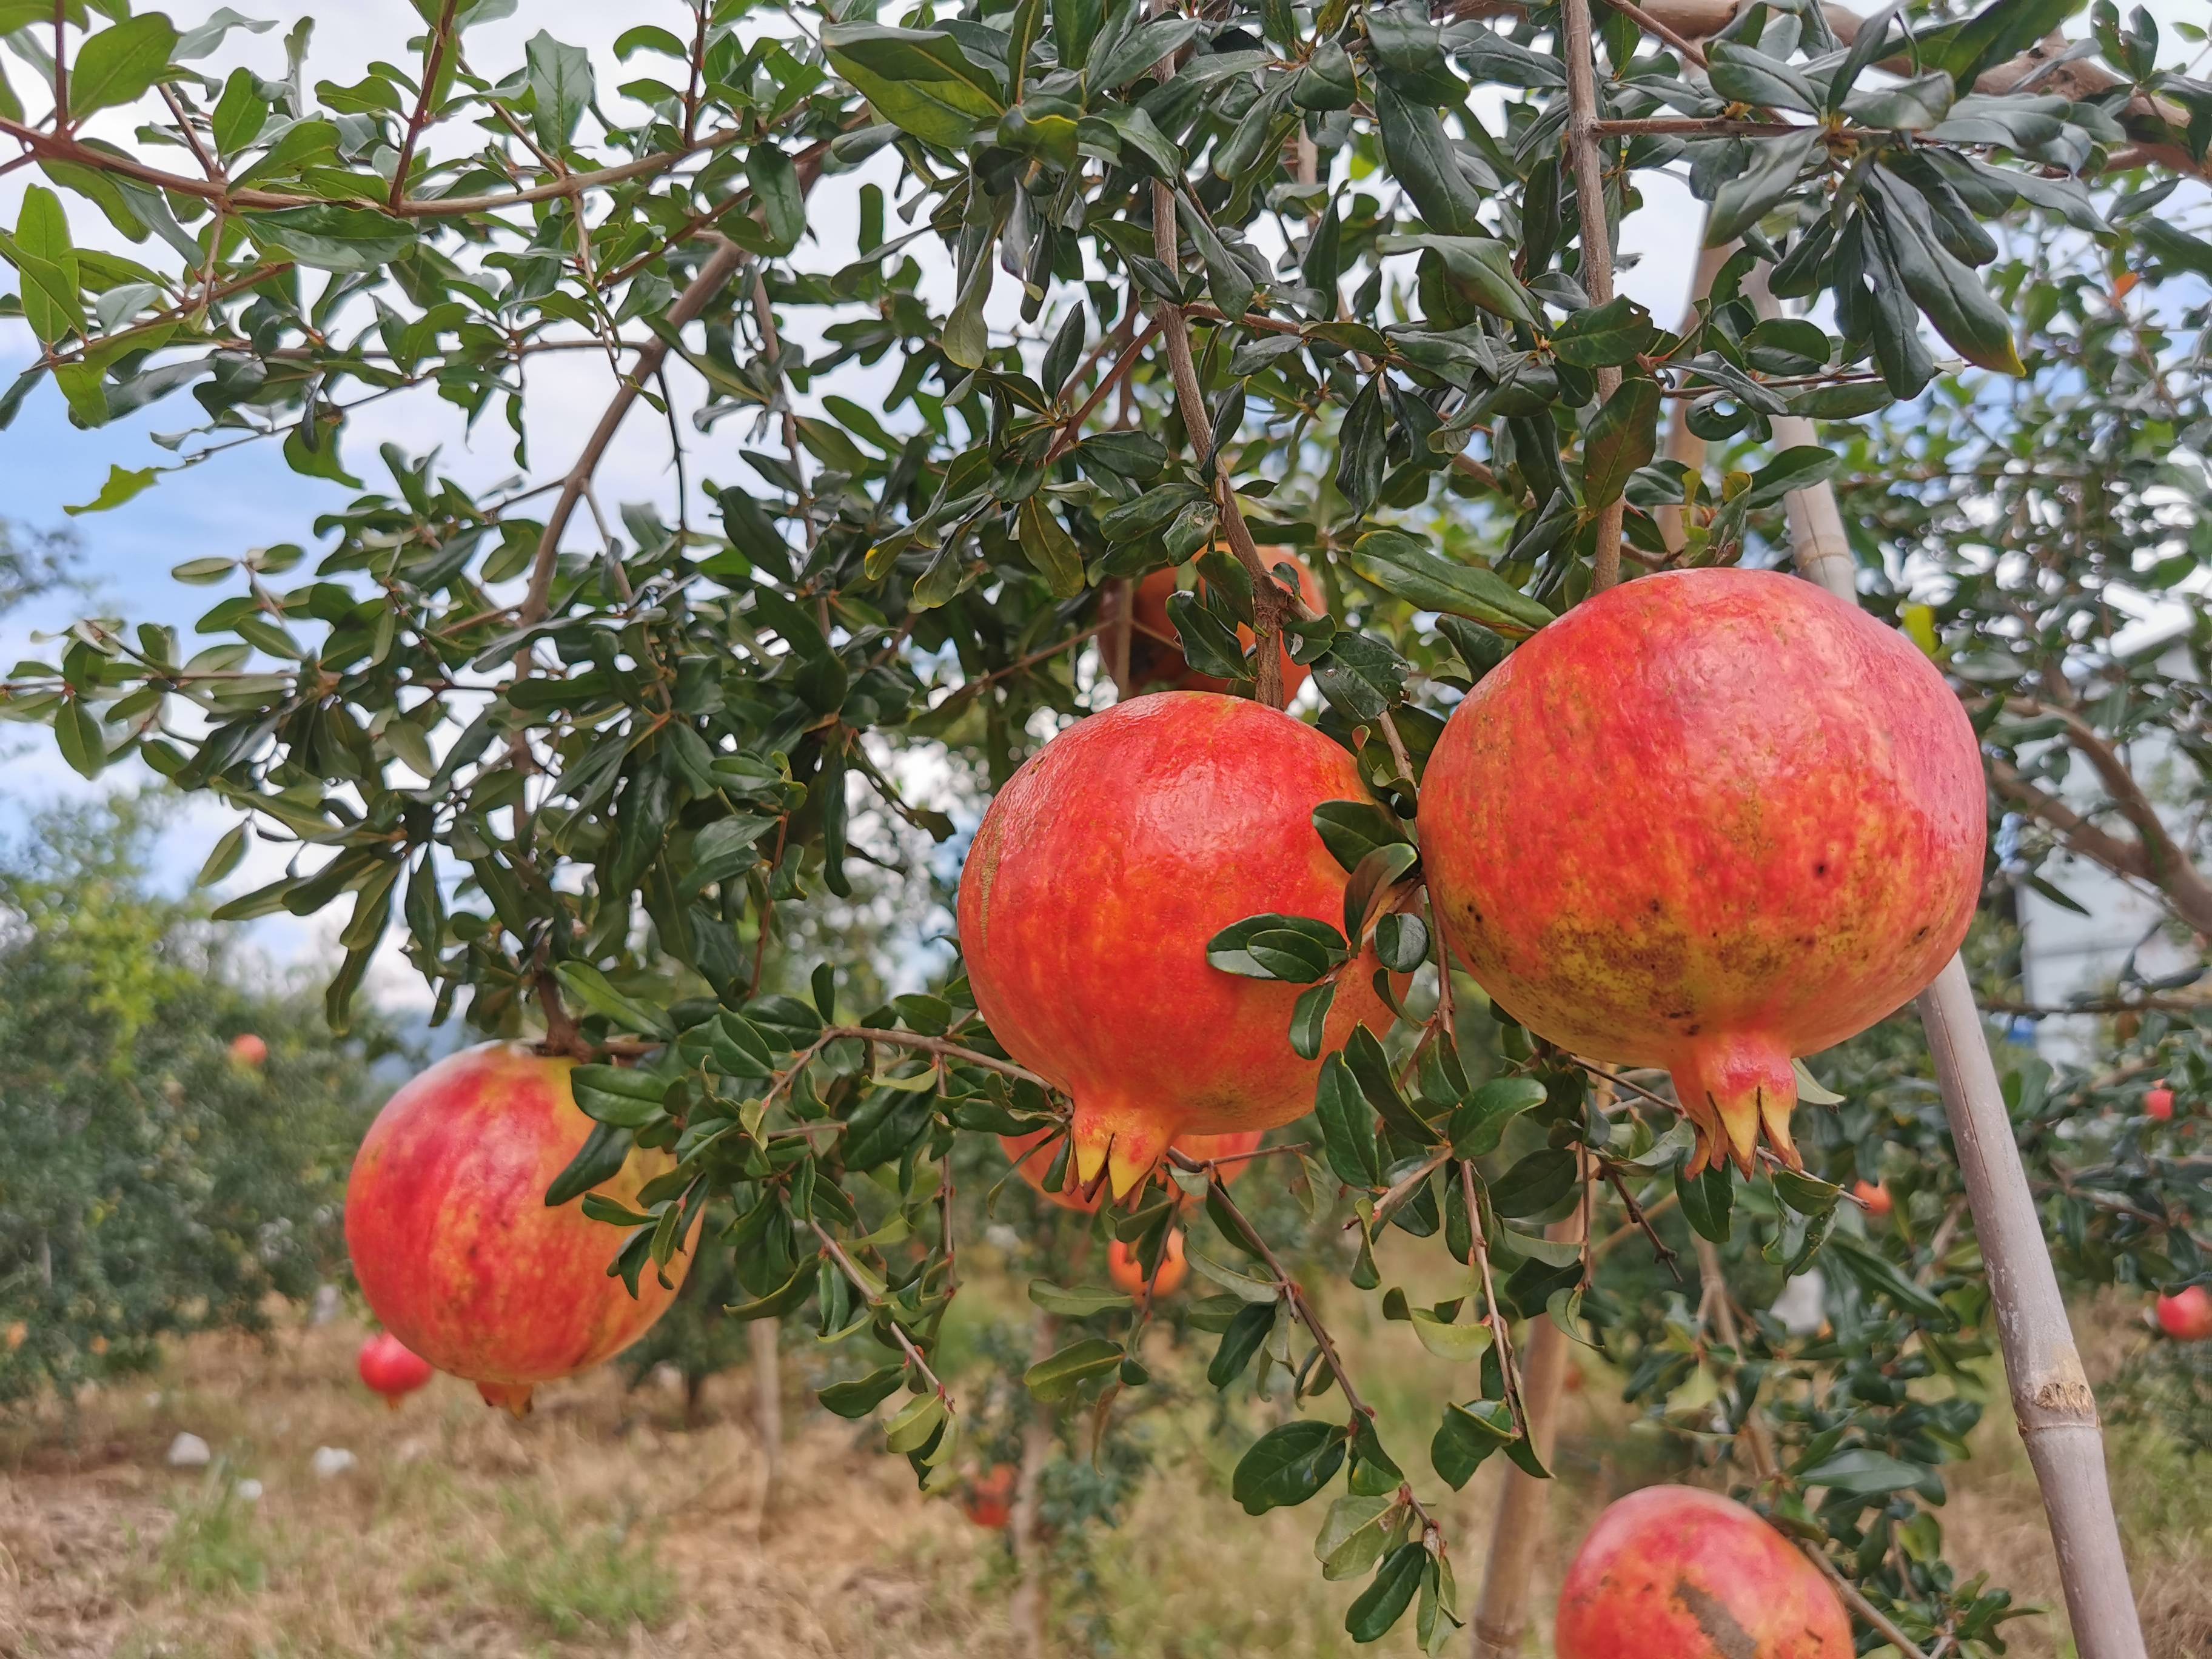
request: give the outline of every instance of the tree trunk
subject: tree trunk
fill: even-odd
[[[1519,1651],[1529,1620],[1530,1582],[1537,1553],[1545,1539],[1547,1504],[1554,1480],[1534,1479],[1514,1464],[1502,1465],[1502,1487],[1493,1521],[1482,1584],[1472,1620],[1472,1650],[1476,1659],[1508,1659]],[[1548,1316],[1530,1321],[1530,1337],[1521,1366],[1522,1396],[1532,1444],[1547,1468],[1552,1465],[1564,1376],[1567,1367],[1569,1339]],[[1547,1237],[1578,1243],[1582,1240],[1585,1213],[1579,1205],[1574,1212],[1547,1228]]]
[[[2057,1555],[2074,1638],[2081,1659],[2143,1659],[2145,1648],[2110,1498],[2097,1408],[2083,1372],[1963,961],[1955,957],[1917,1000],[1980,1244],[2015,1414],[2038,1480]],[[1855,568],[1832,489],[1824,483],[1786,498],[1793,547],[1802,574],[1856,605]],[[1785,416],[1773,422],[1777,447],[1814,442],[1812,424]],[[1760,281],[1747,287],[1763,315],[1779,315],[1781,308]]]
[[[1018,1650],[1024,1659],[1043,1659],[1048,1651],[1048,1590],[1039,1520],[1042,1477],[1056,1446],[1055,1426],[1045,1407],[1031,1400],[1024,1431],[1022,1458],[1010,1525],[1010,1536],[1020,1577],[1008,1611]],[[1033,1316],[1032,1363],[1049,1358],[1057,1337],[1057,1319],[1041,1309]]]
[[[775,1506],[779,1490],[782,1424],[779,1358],[780,1322],[771,1317],[752,1321],[748,1332],[754,1393],[755,1428],[761,1445],[763,1474],[761,1509],[763,1516]]]

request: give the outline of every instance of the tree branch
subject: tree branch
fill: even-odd
[[[1595,47],[1589,0],[1560,0],[1569,106],[1568,143],[1576,181],[1580,220],[1582,258],[1578,270],[1579,279],[1593,306],[1603,306],[1613,298],[1613,258],[1597,129]],[[1592,592],[1602,592],[1619,583],[1625,497],[1617,495],[1599,511],[1593,553]],[[1601,409],[1620,387],[1622,374],[1618,367],[1601,367],[1595,372],[1596,404]]]

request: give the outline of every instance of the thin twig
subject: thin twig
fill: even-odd
[[[836,1239],[817,1219],[809,1224],[827,1252],[870,1307],[881,1311],[886,1305],[885,1299],[875,1291]],[[884,1320],[909,1362],[915,1365],[950,1412],[953,1407],[953,1400],[921,1351],[894,1316]]]

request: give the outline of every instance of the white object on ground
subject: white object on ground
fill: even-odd
[[[331,1479],[357,1467],[357,1458],[349,1449],[325,1446],[317,1448],[311,1460],[311,1468],[317,1477],[325,1480]]]
[[[234,1489],[237,1497],[244,1502],[252,1503],[258,1502],[263,1495],[264,1490],[263,1483],[255,1479],[247,1479],[238,1481]]]
[[[334,1321],[343,1310],[343,1303],[339,1289],[333,1284],[324,1284],[318,1286],[313,1297],[310,1316],[312,1325],[317,1327],[324,1326]]]
[[[212,1460],[211,1449],[205,1439],[188,1432],[179,1432],[173,1440],[167,1453],[167,1462],[172,1468],[198,1468],[207,1466]]]

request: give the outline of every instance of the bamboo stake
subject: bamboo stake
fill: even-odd
[[[1553,1480],[1536,1480],[1513,1464],[1504,1468],[1480,1592],[1471,1619],[1472,1651],[1476,1659],[1510,1659],[1519,1651],[1528,1625],[1534,1564],[1545,1536],[1545,1519]],[[1521,1366],[1521,1392],[1529,1440],[1540,1462],[1549,1468],[1555,1445],[1563,1382],[1567,1367],[1569,1338],[1547,1316],[1531,1321],[1532,1329]],[[1586,1207],[1578,1204],[1573,1212],[1550,1225],[1547,1237],[1579,1244],[1584,1237]]]
[[[1022,1659],[1043,1659],[1048,1651],[1048,1600],[1042,1541],[1039,1528],[1042,1476],[1055,1447],[1054,1423],[1044,1407],[1031,1400],[1023,1433],[1023,1450],[1015,1499],[1010,1520],[1010,1537],[1020,1577],[1009,1606],[1009,1617]],[[1033,1316],[1031,1362],[1035,1364],[1050,1357],[1057,1334],[1057,1320],[1041,1308]]]
[[[1613,299],[1613,252],[1605,199],[1603,171],[1598,142],[1595,51],[1589,0],[1564,0],[1561,6],[1569,106],[1569,147],[1577,188],[1582,258],[1579,270],[1580,283],[1594,306],[1601,306]],[[1619,582],[1625,499],[1618,496],[1599,512],[1593,551],[1592,592],[1604,592]],[[1619,389],[1622,376],[1618,367],[1598,368],[1595,384],[1600,408]]]
[[[782,1431],[779,1356],[779,1320],[764,1318],[752,1322],[747,1332],[754,1393],[754,1423],[762,1447],[763,1468],[761,1511],[764,1516],[775,1507],[780,1482]]]
[[[2039,1483],[2058,1559],[2072,1632],[2081,1659],[2143,1659],[2146,1651],[2111,1499],[2097,1407],[2080,1360],[1963,961],[1955,956],[1917,1000],[1984,1259],[2015,1416]],[[1856,604],[1855,565],[1833,491],[1825,482],[1786,497],[1792,544],[1800,572],[1838,596]],[[1811,422],[1781,416],[1772,421],[1776,444],[1785,448],[1816,441]],[[1780,307],[1757,273],[1746,285],[1762,316],[1780,315]]]

